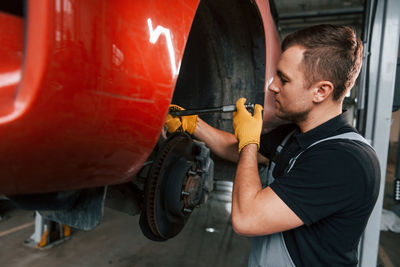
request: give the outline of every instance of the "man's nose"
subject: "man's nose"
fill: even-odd
[[[274,78],[268,87],[268,90],[274,93],[278,93],[279,92],[279,88],[276,82],[275,76]]]

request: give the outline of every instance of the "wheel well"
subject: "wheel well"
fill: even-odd
[[[257,7],[252,1],[232,0],[227,5],[225,0],[204,0],[200,3],[191,28],[173,97],[172,103],[180,105],[186,108],[199,108],[219,106],[234,103],[240,97],[246,97],[249,102],[263,104],[264,100],[265,68],[265,38],[262,20]],[[201,116],[204,120],[215,127],[228,131],[232,131],[232,113],[226,114],[213,114]]]

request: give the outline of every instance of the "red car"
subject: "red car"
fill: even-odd
[[[268,109],[269,96],[264,94],[267,83],[273,76],[280,52],[278,36],[267,0],[243,1],[203,0],[145,1],[133,0],[45,0],[35,1],[20,1],[16,11],[7,3],[0,4],[0,151],[2,155],[0,170],[0,192],[24,208],[50,210],[43,213],[53,219],[84,229],[89,229],[99,222],[107,185],[135,182],[145,187],[133,194],[143,195],[141,224],[147,236],[156,240],[164,240],[178,234],[192,209],[205,201],[206,195],[212,188],[212,161],[205,145],[193,140],[189,135],[181,133],[170,136],[163,135],[163,126],[171,102],[187,108],[215,107],[233,103],[243,95],[252,103],[265,103],[264,121],[274,120]],[[231,130],[231,114],[208,114],[202,118],[219,129]],[[171,176],[180,178],[171,184]]]

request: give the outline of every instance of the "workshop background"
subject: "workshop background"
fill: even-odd
[[[249,239],[236,235],[232,229],[230,217],[231,196],[235,166],[215,157],[214,190],[210,194],[207,203],[194,210],[182,231],[175,237],[163,242],[154,242],[144,236],[139,226],[140,215],[136,212],[134,217],[120,210],[127,210],[120,206],[120,202],[113,203],[113,199],[107,199],[111,194],[119,195],[120,191],[110,191],[107,196],[104,215],[99,226],[89,231],[83,231],[57,223],[45,220],[36,211],[20,209],[5,196],[0,195],[0,266],[141,266],[164,266],[168,267],[189,266],[246,266],[249,252]],[[400,129],[400,78],[399,27],[400,3],[396,0],[269,0],[269,4],[280,38],[296,30],[316,24],[327,23],[353,26],[363,39],[365,50],[363,69],[355,87],[345,99],[345,107],[349,112],[348,120],[360,130],[376,149],[386,175],[383,175],[382,192],[360,245],[360,267],[377,266],[385,267],[400,266],[400,155],[399,143]],[[20,1],[20,6],[16,5],[14,10],[2,10],[0,4],[0,11],[23,15],[24,1]],[[230,1],[218,0],[218,6],[222,7],[230,5]],[[68,5],[74,0],[62,0],[61,5]],[[135,210],[140,208],[132,204],[128,209]],[[226,121],[222,121],[221,125],[225,127]],[[367,57],[370,61],[367,68]]]

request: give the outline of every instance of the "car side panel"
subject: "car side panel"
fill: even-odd
[[[24,52],[21,77],[13,96],[7,98],[8,109],[2,109],[0,115],[0,150],[2,154],[0,173],[0,194],[20,194],[66,190],[126,182],[136,174],[154,147],[160,134],[172,95],[190,28],[199,0],[166,1],[162,0],[142,1],[120,0],[116,1],[32,0],[28,2]]]

